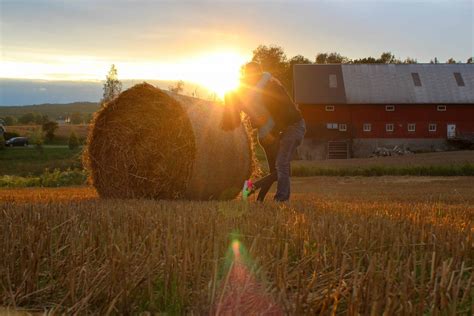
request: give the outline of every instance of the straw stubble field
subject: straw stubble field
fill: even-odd
[[[171,314],[198,314],[238,312],[245,314],[263,312],[265,308],[276,313],[307,314],[422,315],[469,315],[473,313],[474,217],[472,178],[417,179],[406,177],[368,178],[317,178],[295,179],[295,200],[288,204],[246,204],[239,200],[223,202],[192,202],[137,200],[100,200],[91,188],[1,190],[0,195],[0,239],[2,255],[0,259],[0,305],[39,311],[45,310],[70,313],[116,313],[167,312]]]

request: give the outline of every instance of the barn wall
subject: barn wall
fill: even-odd
[[[352,152],[354,157],[362,157],[369,156],[377,146],[392,147],[396,145],[403,146],[412,150],[446,150],[448,146],[447,141],[447,124],[456,124],[456,132],[461,133],[474,133],[474,105],[447,105],[447,111],[437,111],[437,104],[419,104],[395,105],[395,111],[389,112],[385,110],[385,105],[336,105],[333,112],[325,111],[325,105],[300,105],[300,109],[306,121],[307,129],[306,139],[303,150],[310,159],[324,159],[326,155],[326,147],[327,141],[336,140],[349,140],[352,144]],[[327,123],[347,124],[347,131],[332,130],[327,128]],[[384,129],[387,123],[394,123],[394,132],[388,132]],[[372,131],[368,132],[363,131],[363,123],[370,123]],[[416,124],[416,130],[412,132],[407,131],[410,123]],[[431,123],[437,124],[437,130],[433,132],[428,131]]]
[[[474,133],[474,105],[448,105],[446,112],[440,112],[436,110],[436,105],[395,105],[395,112],[387,112],[384,105],[335,105],[335,112],[327,112],[324,105],[302,105],[300,108],[307,124],[307,137],[321,139],[331,140],[351,138],[446,138],[447,130],[447,124],[456,124],[457,132]],[[327,130],[326,123],[342,123],[347,124],[348,128],[347,132],[341,132],[337,130]],[[385,125],[388,123],[393,123],[395,128],[394,132],[385,132]],[[363,132],[363,123],[370,123],[372,126],[372,132]],[[437,123],[437,132],[429,132],[428,127],[430,123]],[[416,132],[408,132],[407,126],[411,123],[416,123]]]

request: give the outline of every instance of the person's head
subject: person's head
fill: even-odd
[[[244,65],[242,71],[242,80],[245,84],[250,85],[255,85],[260,79],[263,73],[261,66],[259,63],[253,61]]]

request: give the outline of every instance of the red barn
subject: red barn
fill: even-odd
[[[456,141],[469,140],[474,136],[474,65],[470,64],[366,64],[314,65],[294,65],[294,100],[299,105],[307,124],[307,135],[300,152],[301,156],[306,159],[346,158],[351,157],[366,157],[371,155],[377,147],[392,148],[396,146],[414,151],[448,150]]]

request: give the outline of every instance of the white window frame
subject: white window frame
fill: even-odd
[[[325,111],[330,112],[336,111],[335,110],[335,106],[333,105],[326,105],[325,107]]]
[[[429,123],[428,130],[430,132],[436,132],[437,130],[437,123]],[[435,128],[432,128],[433,127]]]
[[[347,132],[347,124],[343,123],[339,124],[339,131],[345,132],[346,130]]]
[[[394,124],[392,123],[386,123],[385,126],[385,131],[388,132],[394,132]],[[388,127],[392,126],[391,127],[391,128]]]
[[[327,129],[331,129],[332,130],[336,129],[337,131],[338,127],[338,123],[326,123],[326,125]]]
[[[385,107],[385,111],[390,112],[396,111],[395,110],[395,105],[386,105]]]
[[[415,132],[416,130],[416,123],[408,123],[407,128],[408,132]]]
[[[437,111],[443,112],[447,110],[447,109],[446,105],[437,105]]]
[[[366,132],[371,132],[371,123],[364,123],[363,126],[363,131]]]

